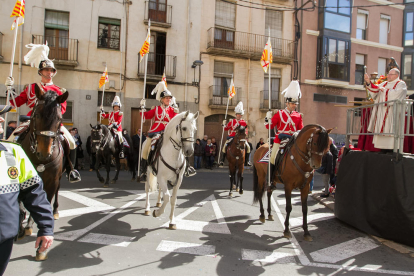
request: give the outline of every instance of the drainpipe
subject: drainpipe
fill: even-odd
[[[188,41],[189,33],[188,35],[189,30],[190,20],[190,0],[187,0],[187,17],[186,36],[186,46],[185,65],[185,93],[184,106],[184,110],[188,110],[188,67],[187,69],[188,61],[188,54],[189,56],[188,49]]]

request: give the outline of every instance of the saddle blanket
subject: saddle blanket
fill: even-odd
[[[270,151],[269,149],[259,161],[256,162],[258,163],[269,163],[270,155]]]
[[[126,139],[123,139],[123,146],[129,148],[130,148],[130,145],[128,144]]]

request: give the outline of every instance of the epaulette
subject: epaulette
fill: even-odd
[[[62,88],[58,87],[62,93],[62,94],[66,92],[67,90],[64,88]]]

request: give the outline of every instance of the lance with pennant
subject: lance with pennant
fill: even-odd
[[[104,99],[105,84],[109,82],[108,74],[107,71],[107,67],[106,62],[104,62],[105,68],[105,70],[102,75],[99,81],[99,88],[103,87],[102,88],[102,92],[101,107],[100,105],[101,113],[103,109]],[[101,122],[102,117],[100,115],[100,124]]]

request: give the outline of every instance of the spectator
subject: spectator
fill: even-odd
[[[250,160],[249,161],[250,157],[250,154],[247,153],[247,150],[245,150],[245,161],[244,166],[252,166]],[[253,147],[251,143],[249,142],[249,138],[246,138],[246,140],[250,147],[250,149],[253,149]]]
[[[214,158],[216,154],[216,146],[211,143],[211,139],[208,139],[207,142],[207,144],[205,148],[205,154],[207,161],[207,165],[209,166],[206,168],[212,170],[213,165],[214,161]]]
[[[132,137],[133,147],[135,155],[134,156],[134,160],[136,168],[135,168],[137,171],[138,167],[138,159],[140,156],[140,150],[139,152],[140,145],[140,143],[142,148],[142,144],[146,139],[145,133],[143,133],[142,138],[142,142],[140,142],[141,129],[137,129],[136,134]]]
[[[203,157],[205,148],[202,147],[200,139],[198,139],[197,138],[196,143],[194,146],[194,168],[197,169],[201,169],[201,160]]]
[[[211,142],[214,146],[215,144],[216,149],[218,149],[219,148],[217,143],[215,137],[211,137]],[[217,159],[216,161],[217,154],[216,153],[214,163],[216,163]]]
[[[200,143],[204,149],[205,149],[205,148],[207,144],[207,142],[208,136],[206,135],[205,134],[203,138],[200,142]],[[207,156],[206,157],[205,153],[204,151],[203,158],[203,164],[206,169],[208,167],[208,163]]]
[[[17,126],[17,122],[15,121],[10,121],[9,120],[8,125],[6,132],[6,140],[7,140],[16,128]]]
[[[322,174],[322,181],[324,184],[325,188],[324,193],[320,197],[324,198],[328,197],[330,193],[329,190],[330,185],[329,184],[330,177],[334,170],[333,165],[333,158],[332,154],[329,149],[323,157],[322,162],[322,166],[316,171]],[[332,141],[331,137],[329,141],[329,146],[331,145]]]
[[[77,149],[76,154],[75,164],[73,164],[75,170],[78,170],[78,158],[80,158],[79,153],[82,152],[82,159],[83,157],[83,152],[81,148],[80,150],[78,149],[82,147],[81,146],[82,142],[77,137],[81,138],[80,137],[78,133],[77,135],[77,129],[75,128],[71,128],[69,131],[73,138],[77,146],[76,151]]]
[[[89,171],[91,172],[95,169],[96,157],[96,152],[94,153],[92,153],[92,141],[91,136],[88,136],[87,140],[86,149],[90,159],[90,167]]]
[[[264,144],[264,139],[262,138],[261,137],[258,143],[257,142],[256,149],[257,149]]]

